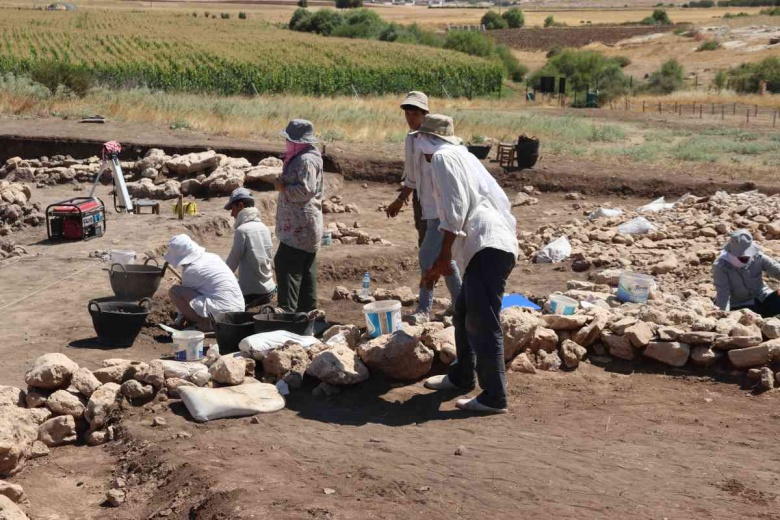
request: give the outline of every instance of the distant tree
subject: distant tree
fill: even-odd
[[[501,16],[507,23],[508,27],[513,28],[519,28],[523,27],[525,22],[524,15],[523,11],[516,7],[514,7],[505,11]]]
[[[671,25],[672,22],[667,13],[665,9],[655,9],[651,15],[658,25]]]
[[[546,28],[554,26],[555,22],[554,18],[551,14],[550,16],[546,17],[544,21],[544,27]]]
[[[659,94],[668,94],[673,92],[682,88],[684,81],[684,70],[681,64],[675,59],[670,59],[662,64],[660,69],[650,74],[647,86],[645,90],[652,93]]]
[[[298,0],[297,5],[301,8],[307,8],[308,6],[308,0]]]
[[[728,73],[724,70],[718,70],[713,80],[714,85],[718,91],[722,91],[727,86],[728,80]]]
[[[336,7],[340,9],[345,9],[358,8],[363,6],[363,0],[336,0]]]
[[[484,25],[487,30],[504,29],[508,27],[506,20],[500,15],[496,12],[491,10],[486,13],[481,19],[481,24]]]
[[[495,45],[492,39],[478,32],[457,30],[448,32],[444,47],[446,49],[454,50],[476,56],[487,57],[493,53]]]

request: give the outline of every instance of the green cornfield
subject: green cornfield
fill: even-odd
[[[146,87],[157,90],[187,92],[204,92],[223,95],[277,93],[316,95],[360,95],[400,93],[417,88],[438,96],[479,96],[498,91],[503,73],[499,65],[455,52],[395,43],[322,37],[284,30],[260,20],[220,19],[191,16],[185,13],[167,12],[85,10],[73,11],[4,10],[0,17],[0,73],[26,73],[36,66],[56,62],[73,70],[88,72],[97,83],[110,88]]]

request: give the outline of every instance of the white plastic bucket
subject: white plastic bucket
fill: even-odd
[[[368,335],[374,338],[384,334],[389,334],[402,328],[401,313],[401,302],[394,300],[385,300],[364,305],[363,310],[366,320]]]
[[[655,284],[655,279],[651,276],[625,271],[623,271],[619,279],[618,290],[617,295],[618,299],[624,302],[643,303],[647,301],[650,292],[653,288]]]
[[[172,339],[175,345],[174,358],[179,361],[196,361],[203,358],[203,347],[205,335],[203,332],[195,331],[177,331],[172,334]]]
[[[550,295],[550,309],[553,314],[568,315],[573,315],[578,307],[579,305],[578,301],[562,295]]]
[[[129,250],[112,250],[110,253],[110,264],[116,264],[116,263],[124,265],[132,264],[134,260],[136,255],[135,251]]]

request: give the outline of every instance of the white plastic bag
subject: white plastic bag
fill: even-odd
[[[282,330],[255,334],[243,339],[239,344],[239,350],[248,353],[256,360],[262,360],[267,353],[279,348],[284,345],[287,341],[293,341],[299,344],[306,350],[320,341],[311,336],[303,336]]]
[[[537,253],[536,259],[536,263],[557,263],[561,262],[570,256],[572,252],[572,248],[566,236],[562,236],[548,244]]]
[[[283,409],[285,405],[285,400],[280,394],[276,386],[264,383],[255,383],[229,387],[215,388],[180,387],[179,391],[181,398],[189,412],[196,421],[203,422],[220,418],[237,417],[273,412]]]
[[[670,209],[674,208],[674,203],[665,203],[665,197],[660,197],[652,202],[637,209],[638,212],[659,212]]]
[[[591,213],[588,217],[589,220],[593,220],[604,217],[614,217],[619,216],[623,214],[623,210],[616,208],[603,208],[603,207]]]
[[[161,360],[164,370],[164,376],[166,379],[171,378],[178,378],[186,380],[191,380],[192,377],[199,372],[204,372],[208,375],[208,367],[200,362],[188,362],[168,360]]]
[[[647,234],[658,229],[644,217],[637,217],[622,224],[618,227],[618,232],[622,234],[635,235]]]

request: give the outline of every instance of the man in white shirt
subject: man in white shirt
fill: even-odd
[[[170,241],[168,250],[164,256],[165,261],[173,266],[182,268],[182,283],[171,287],[168,294],[181,316],[201,330],[211,330],[211,325],[209,317],[226,312],[240,312],[245,310],[244,300],[237,279],[220,257],[213,253],[207,253],[204,248],[196,243],[186,234],[175,235]]]
[[[409,195],[414,193],[419,201],[421,225],[418,257],[422,274],[431,268],[441,247],[443,236],[439,228],[439,221],[433,191],[432,177],[430,165],[421,152],[414,145],[416,134],[428,112],[428,98],[423,92],[411,91],[401,105],[410,131],[406,139],[406,152],[404,168],[404,185],[398,198],[389,205],[386,213],[391,218],[397,216],[402,206],[408,202]],[[416,312],[407,318],[413,324],[420,324],[429,321],[434,295],[433,288],[421,286],[419,290],[419,302]],[[451,266],[452,272],[444,277],[453,302],[457,297],[462,284],[458,268],[453,260]],[[417,225],[417,208],[415,208],[415,220]]]
[[[245,188],[236,188],[232,193],[225,209],[230,211],[235,220],[234,226],[235,232],[232,247],[226,261],[227,266],[234,272],[238,269],[238,279],[247,307],[268,304],[274,297],[277,290],[273,277],[272,259],[273,245],[271,232],[267,226],[263,223],[259,212],[255,207],[255,202],[250,191]]]
[[[477,380],[483,391],[475,398],[458,400],[456,406],[462,410],[489,413],[506,413],[507,407],[503,338],[499,317],[507,279],[514,267],[518,251],[515,220],[505,193],[478,160],[463,147],[455,136],[452,119],[442,115],[427,115],[419,131],[416,144],[431,163],[434,193],[443,241],[438,257],[420,282],[430,288],[442,276],[452,273],[451,263],[454,256],[463,273],[463,285],[455,305],[454,319],[457,359],[450,367],[447,375],[430,377],[424,385],[432,389],[473,389]]]

